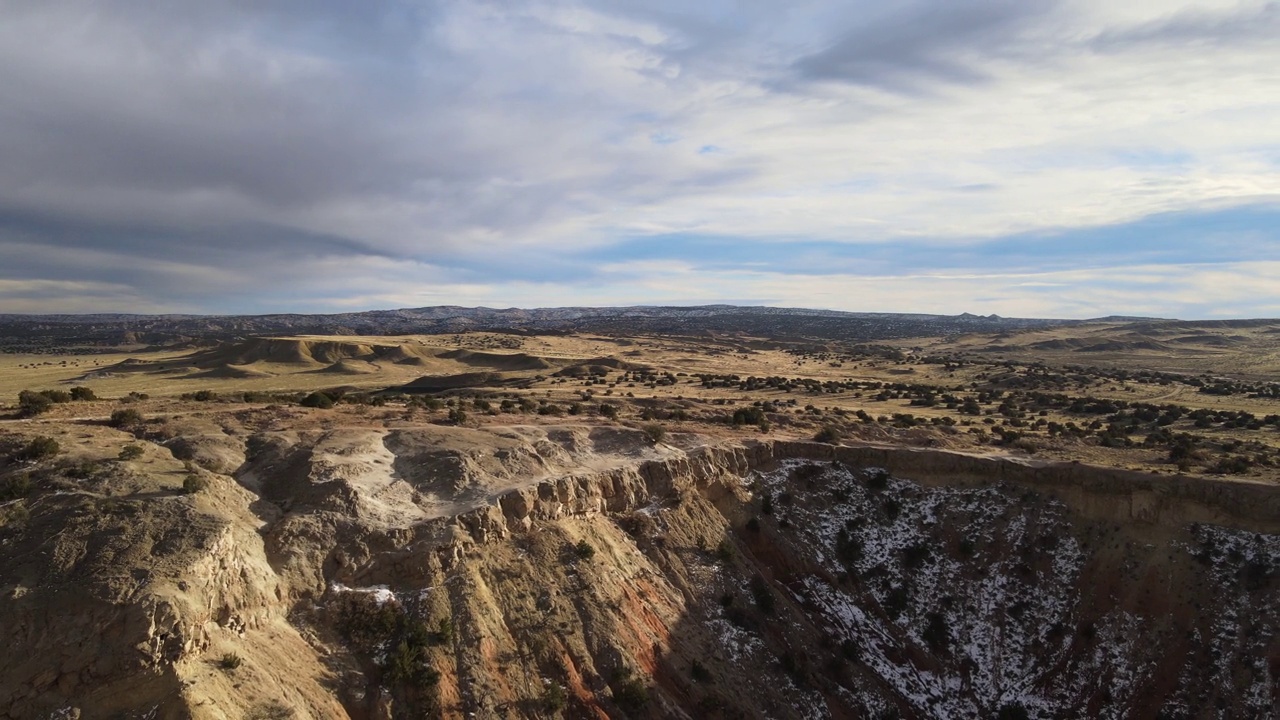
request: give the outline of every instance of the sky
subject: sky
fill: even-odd
[[[653,1],[570,2],[238,0],[157,3],[140,0],[0,0],[0,313],[123,312],[239,313],[336,312],[449,304],[498,307],[731,303],[870,311],[1080,318],[1115,314],[1189,318],[1280,316],[1280,2],[1147,0]]]

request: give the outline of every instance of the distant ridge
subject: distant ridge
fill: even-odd
[[[997,315],[855,312],[817,309],[713,304],[700,306],[661,306],[522,308],[461,307],[449,305],[331,314],[201,315],[62,314],[40,315],[0,314],[0,335],[8,338],[10,348],[100,345],[148,345],[169,346],[201,340],[230,340],[255,336],[310,335],[363,335],[438,334],[477,331],[520,333],[590,332],[606,333],[729,334],[779,339],[873,340],[931,336],[973,332],[1001,332],[1100,322],[1170,323],[1161,319],[1112,316],[1090,320],[1011,318]],[[341,357],[325,357],[323,362],[336,363]]]

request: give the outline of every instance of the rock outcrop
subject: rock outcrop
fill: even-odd
[[[393,718],[431,711],[449,717],[855,717],[897,712],[902,717],[987,717],[999,712],[1088,717],[1214,717],[1277,712],[1276,598],[1280,492],[1267,486],[897,447],[845,447],[786,441],[702,445],[696,436],[653,447],[636,430],[568,428],[333,430],[320,434],[265,433],[211,456],[246,458],[232,477],[165,461],[138,473],[128,494],[112,494],[120,467],[73,484],[52,476],[32,500],[29,520],[0,529],[0,643],[12,650],[0,659],[0,711],[4,717],[297,718]],[[208,489],[188,496],[171,489],[183,471],[204,476]]]

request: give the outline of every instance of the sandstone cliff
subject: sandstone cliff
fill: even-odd
[[[36,476],[23,518],[0,527],[0,644],[0,710],[7,717],[294,718],[485,717],[989,717],[1000,712],[1049,717],[1263,717],[1277,708],[1276,563],[1280,555],[1280,495],[1270,487],[895,447],[843,447],[782,441],[707,446],[691,435],[654,447],[631,429],[569,426],[549,429],[339,428],[309,433],[208,431],[198,439],[151,447],[143,464],[101,463],[86,477],[69,477],[65,467],[5,469]],[[177,492],[185,474],[208,482],[200,493]],[[217,470],[183,467],[169,445]]]

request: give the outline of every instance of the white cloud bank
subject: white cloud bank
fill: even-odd
[[[195,9],[127,2],[13,2],[0,10],[0,255],[9,257],[0,278],[126,287],[114,302],[68,290],[58,306],[131,311],[156,307],[261,310],[481,301],[501,305],[598,304],[732,298],[849,309],[1050,315],[1274,313],[1280,290],[1254,267],[1214,261],[1150,270],[1153,287],[1134,290],[1148,270],[1129,268],[968,277],[969,267],[928,279],[911,275],[912,255],[930,252],[914,239],[975,246],[1012,233],[1111,225],[1157,214],[1280,202],[1280,6],[1269,2],[933,1],[904,3],[743,3],[712,7],[662,3],[474,2],[338,4],[216,4]],[[635,238],[672,232],[740,238],[744,264],[755,240],[823,240],[850,245],[897,243],[902,273],[891,277],[795,276],[746,271],[673,273],[669,267],[549,283],[538,263],[486,272],[486,262],[510,254],[551,260]],[[0,312],[41,309],[37,295],[0,294]],[[873,290],[856,297],[841,289],[850,284]]]

